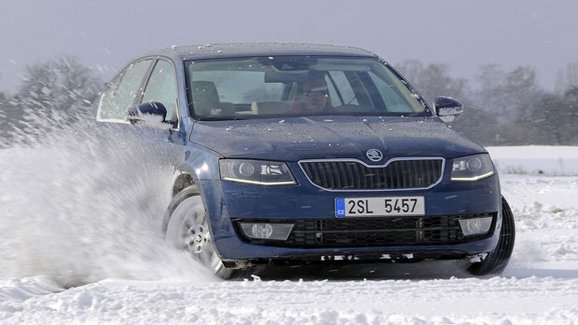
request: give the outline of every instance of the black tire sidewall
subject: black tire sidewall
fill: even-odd
[[[174,212],[177,207],[185,200],[195,196],[199,196],[203,202],[201,193],[200,192],[198,186],[194,184],[185,188],[175,195],[171,201],[164,216],[162,224],[162,231],[166,240],[168,226]],[[224,279],[228,279],[232,278],[237,277],[243,274],[245,270],[228,269],[221,264],[221,266],[214,274],[218,277]],[[207,217],[207,227],[209,227],[209,231],[211,231],[211,227],[208,221],[208,215]],[[211,244],[217,255],[218,255],[216,248],[212,242]]]
[[[515,223],[512,211],[506,199],[502,197],[502,223],[497,246],[482,262],[476,262],[471,264],[468,268],[468,272],[474,275],[480,276],[501,274],[506,267],[513,252],[515,241]]]
[[[191,197],[196,196],[201,196],[201,193],[196,185],[192,185],[185,188],[175,195],[169,204],[164,216],[161,227],[162,233],[166,236],[168,225],[173,213],[178,206],[185,200]]]

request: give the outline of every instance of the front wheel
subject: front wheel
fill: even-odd
[[[513,214],[507,201],[502,196],[502,225],[499,237],[499,241],[494,251],[490,252],[486,258],[479,262],[475,262],[470,265],[467,270],[473,275],[482,276],[496,274],[501,274],[509,262],[514,247],[515,237],[515,224]]]
[[[225,267],[220,258],[214,246],[210,229],[208,222],[209,222],[202,198],[197,186],[193,185],[184,189],[175,196],[171,202],[164,217],[162,226],[166,240],[178,249],[185,250],[191,255],[193,259],[197,260],[217,276],[224,279],[228,279],[239,276],[243,270],[239,270]]]

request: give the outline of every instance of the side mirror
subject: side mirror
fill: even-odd
[[[165,107],[162,103],[158,102],[149,102],[145,103],[142,103],[129,109],[128,112],[128,120],[131,124],[135,124],[143,122],[147,125],[158,126],[162,123],[166,122],[167,111]]]
[[[455,99],[448,97],[436,97],[434,100],[434,107],[437,114],[443,121],[447,123],[452,121],[458,116],[463,113],[463,105]]]

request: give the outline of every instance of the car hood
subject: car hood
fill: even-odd
[[[431,156],[451,158],[485,151],[482,147],[464,138],[435,117],[367,117],[334,116],[330,117],[308,117],[256,119],[220,121],[200,121],[195,123],[189,141],[207,147],[225,157],[293,161],[305,159],[340,158],[356,158],[374,165],[366,156],[367,149],[377,149],[383,152],[384,158],[378,164],[394,157],[423,156]]]

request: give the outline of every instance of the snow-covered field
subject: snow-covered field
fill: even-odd
[[[578,324],[578,147],[523,147],[489,148],[501,173],[503,192],[512,206],[516,218],[517,240],[511,262],[502,276],[482,279],[465,277],[454,262],[430,262],[401,265],[330,267],[316,267],[266,270],[251,280],[225,282],[214,278],[184,256],[168,247],[157,234],[158,218],[169,199],[164,195],[151,193],[150,188],[162,188],[171,171],[154,169],[141,157],[151,157],[147,148],[136,148],[122,138],[111,144],[86,130],[70,130],[33,147],[23,146],[0,150],[0,324],[128,323],[133,324],[412,324]]]

